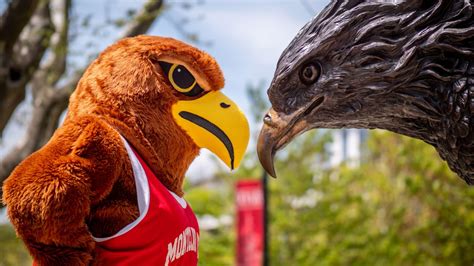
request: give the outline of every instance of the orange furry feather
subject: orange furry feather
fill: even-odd
[[[122,40],[106,49],[87,69],[70,99],[68,114],[63,124],[45,146],[24,160],[4,183],[4,201],[7,205],[9,217],[38,265],[89,265],[94,257],[94,242],[91,236],[103,237],[112,235],[138,217],[137,197],[130,163],[119,134],[125,137],[140,154],[163,184],[178,195],[183,195],[182,186],[185,172],[200,150],[190,138],[173,120],[170,108],[179,98],[173,91],[155,61],[161,57],[178,58],[195,69],[209,86],[208,90],[220,90],[224,84],[223,76],[215,60],[204,52],[173,39],[148,36],[140,36]]]

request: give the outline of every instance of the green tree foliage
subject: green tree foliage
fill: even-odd
[[[218,183],[218,187],[196,186],[190,186],[187,182],[185,190],[187,192],[185,198],[191,205],[196,215],[201,218],[205,217],[206,215],[214,217],[216,219],[223,217],[225,215],[233,215],[232,202],[233,204],[232,187],[228,182],[231,179],[225,178]],[[200,232],[199,255],[200,256],[199,265],[213,266],[224,265],[234,265],[234,259],[233,248],[235,241],[235,234],[232,225],[222,225],[211,230],[203,230],[202,225]]]
[[[471,211],[474,207],[474,190],[466,185],[462,180],[450,171],[432,147],[420,141],[383,131],[371,131],[368,141],[369,153],[360,167],[352,168],[343,165],[335,169],[324,169],[323,165],[304,164],[304,160],[318,156],[318,143],[310,144],[307,139],[315,139],[312,135],[304,136],[287,151],[293,157],[287,156],[292,161],[302,162],[299,169],[285,158],[279,160],[280,178],[271,182],[271,228],[271,253],[272,265],[376,265],[471,265],[474,261],[472,247],[474,239],[474,215]],[[306,172],[312,168],[313,174]]]
[[[32,265],[32,261],[26,249],[19,239],[17,238],[13,229],[10,225],[0,225],[0,266],[21,266]]]

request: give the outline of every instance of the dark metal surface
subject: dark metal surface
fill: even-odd
[[[406,0],[388,1],[334,0],[319,15],[303,27],[281,56],[268,94],[272,105],[269,118],[265,118],[258,145],[258,152],[263,166],[273,175],[273,155],[296,135],[313,128],[379,128],[420,139],[434,146],[453,171],[470,184],[474,184],[474,30],[473,3],[467,0]],[[302,76],[311,77],[311,69],[304,69],[309,63],[319,66],[318,79],[308,85],[308,78],[302,81]]]

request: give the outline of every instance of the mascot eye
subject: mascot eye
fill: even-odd
[[[194,97],[198,96],[204,92],[204,91],[199,85],[192,74],[183,66],[178,64],[172,64],[167,62],[159,61],[159,63],[167,77],[174,89],[183,94],[190,97]]]
[[[301,82],[307,85],[311,85],[317,81],[320,75],[320,69],[318,65],[314,63],[311,62],[306,64],[301,68],[299,75]]]

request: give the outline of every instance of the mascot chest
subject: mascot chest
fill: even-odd
[[[191,208],[186,201],[167,189],[158,179],[135,151],[131,147],[126,140],[122,138],[131,162],[136,187],[138,204],[140,214],[137,219],[123,228],[113,236],[101,238],[93,238],[96,242],[96,256],[101,265],[167,265],[171,264],[178,265],[196,265],[198,256],[199,229],[196,217]]]

